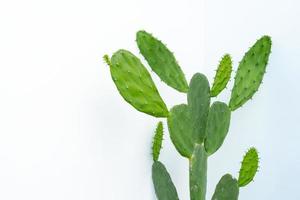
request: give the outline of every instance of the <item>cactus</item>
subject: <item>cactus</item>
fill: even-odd
[[[194,145],[193,140],[193,136],[192,134],[193,132],[191,124],[190,115],[188,107],[185,103],[180,105],[174,106],[171,110],[169,116],[167,120],[171,139],[175,147],[179,153],[183,156],[188,158],[192,156]]]
[[[197,72],[192,78],[189,86],[189,90],[187,96],[188,105],[184,104],[178,105],[172,108],[168,117],[168,125],[171,138],[176,148],[181,155],[185,157],[190,158],[193,152],[195,143],[202,143],[205,137],[207,119],[210,101],[209,84],[205,76]]]
[[[162,148],[163,132],[163,125],[161,121],[157,124],[157,126],[153,142],[152,150],[153,158],[154,161],[158,161],[160,153],[161,148]]]
[[[110,68],[112,78],[116,85],[120,93],[127,102],[140,111],[156,117],[164,117],[168,116],[168,110],[164,102],[160,96],[154,83],[149,73],[143,65],[138,58],[128,51],[124,50],[118,50],[112,57],[110,62],[108,62],[108,57],[106,56],[104,57]]]
[[[206,193],[207,175],[207,160],[208,156],[203,145],[204,144],[196,144],[194,148],[194,151],[190,159],[190,199],[193,200],[205,200]]]
[[[179,200],[178,195],[176,189],[167,170],[164,165],[160,162],[159,161],[155,161],[152,166],[152,178],[156,195],[159,200]]]
[[[253,180],[256,173],[258,169],[259,160],[257,150],[254,148],[250,148],[246,154],[245,155],[242,162],[241,169],[240,169],[238,181],[239,187],[243,187],[247,185]]]
[[[165,166],[159,160],[158,162],[160,151],[161,151],[163,136],[163,126],[162,122],[159,122],[156,129],[155,134],[153,141],[152,153],[153,157],[152,174],[152,178],[156,195],[158,199],[169,200],[179,200],[176,188],[173,183],[171,178]]]
[[[227,54],[223,56],[221,60],[215,75],[214,82],[211,91],[211,95],[212,97],[216,97],[226,86],[230,78],[232,70],[232,62],[231,58],[229,54]]]
[[[218,101],[211,103],[211,99],[217,96],[226,86],[230,78],[232,67],[231,57],[227,54],[221,59],[211,88],[205,75],[196,73],[192,78],[188,86],[184,76],[174,56],[161,41],[144,31],[138,31],[137,36],[137,44],[142,54],[155,73],[167,84],[180,92],[187,93],[187,103],[173,106],[169,111],[157,90],[147,70],[138,58],[126,50],[119,50],[113,55],[111,61],[108,56],[104,56],[104,61],[110,66],[111,76],[120,93],[126,101],[138,110],[155,117],[166,117],[170,138],[179,154],[189,160],[190,200],[206,200],[208,158],[221,148],[228,133],[232,112],[248,101],[258,89],[262,81],[271,50],[271,40],[269,36],[264,36],[255,43],[245,55],[240,63],[236,74],[229,104]],[[224,175],[220,180],[215,189],[212,200],[237,200],[239,195],[239,188],[247,185],[253,180],[258,168],[258,154],[255,148],[250,148],[243,159],[238,179],[229,174]],[[177,191],[166,168],[159,159],[163,138],[163,122],[158,122],[156,129],[152,149],[153,160],[152,173],[152,178],[156,195],[159,200],[179,200]]]
[[[197,73],[192,78],[190,82],[189,89],[190,87],[187,97],[188,104],[191,118],[191,124],[193,133],[193,137],[194,143],[202,143],[204,140],[206,131],[206,125],[210,102],[210,91],[209,84],[207,79],[203,74]]]
[[[250,99],[253,98],[252,97],[258,89],[261,83],[266,70],[266,68],[271,50],[271,38],[268,36],[263,36],[255,43],[245,55],[239,65],[235,78],[234,86],[231,94],[231,98],[229,104],[230,109],[233,111],[240,107]]]
[[[221,102],[214,102],[210,108],[207,123],[206,134],[207,136],[205,140],[205,148],[208,154],[210,155],[217,151],[221,146],[228,132],[229,127],[230,123],[230,119],[231,113],[228,107],[225,103]]]
[[[212,200],[236,200],[238,199],[239,191],[238,181],[229,174],[225,174],[220,180],[216,187],[215,191],[213,195]]]
[[[162,42],[158,40],[150,34],[145,31],[138,31],[136,35],[136,41],[141,53],[144,57],[152,69],[161,79],[163,81],[168,85],[172,87],[180,92],[188,92],[188,87],[187,82],[184,75],[173,54]]]

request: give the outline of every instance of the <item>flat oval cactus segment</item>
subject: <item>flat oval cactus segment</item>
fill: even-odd
[[[210,104],[210,90],[209,83],[205,75],[198,73],[196,73],[192,78],[190,82],[187,100],[188,100],[188,104],[191,116],[191,123],[193,134],[193,138],[195,138],[194,143],[202,143],[205,137],[206,131],[207,118]]]
[[[229,54],[227,54],[223,56],[220,62],[215,76],[213,85],[211,91],[211,96],[214,97],[218,95],[226,86],[229,80],[230,80],[232,69],[232,62],[231,58]]]
[[[250,49],[244,56],[242,60],[239,65],[235,78],[234,86],[231,94],[231,98],[229,104],[230,109],[233,111],[240,107],[250,99],[253,98],[252,97],[258,89],[263,79],[271,50],[271,38],[268,36],[264,36],[258,40]]]
[[[225,174],[220,180],[216,187],[215,191],[213,195],[212,200],[238,200],[239,191],[239,187],[236,179],[231,176],[230,174]]]
[[[242,162],[241,169],[240,169],[238,181],[239,187],[242,187],[247,185],[253,180],[258,169],[259,161],[259,159],[257,151],[255,148],[250,148],[246,154],[245,155]]]
[[[118,90],[124,99],[135,108],[140,111],[156,117],[168,117],[168,110],[157,89],[149,73],[143,65],[138,58],[128,51],[124,50],[118,50],[112,57],[110,67],[111,75],[114,82]]]
[[[166,84],[180,92],[188,92],[188,85],[184,75],[173,54],[163,43],[145,31],[138,31],[136,35],[136,41],[141,53],[147,61],[152,69]]]
[[[203,144],[196,144],[194,150],[194,151],[190,160],[190,194],[191,200],[205,200],[206,195],[207,175],[207,154],[204,148]]]
[[[187,105],[186,104],[182,104],[180,105],[174,106],[170,111],[167,121],[170,135],[172,141],[177,150],[181,155],[185,157],[190,158],[192,154],[194,146],[194,139],[193,139],[191,123],[189,110]]]
[[[179,200],[177,192],[175,187],[167,170],[163,164],[161,162],[157,161],[153,163],[152,168],[152,178],[155,190],[156,195],[158,199],[159,200]]]
[[[226,104],[222,102],[214,102],[210,108],[208,118],[206,129],[205,150],[206,148],[207,153],[210,155],[214,153],[221,147],[228,132],[230,123],[231,112]]]
[[[162,149],[163,133],[163,123],[160,121],[157,125],[155,132],[155,135],[154,136],[152,149],[153,159],[154,161],[158,161],[160,153],[161,147]]]

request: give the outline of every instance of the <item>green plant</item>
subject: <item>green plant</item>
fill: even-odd
[[[229,130],[231,112],[239,108],[251,98],[258,89],[262,81],[271,51],[271,39],[268,35],[262,37],[248,50],[239,64],[230,98],[229,104],[218,101],[210,102],[215,97],[226,87],[232,73],[232,61],[230,55],[226,54],[220,61],[211,90],[208,80],[204,74],[196,73],[188,84],[182,71],[171,51],[160,41],[145,31],[139,31],[136,36],[136,40],[141,53],[152,69],[166,84],[180,92],[187,93],[187,103],[174,106],[169,110],[160,95],[148,71],[138,58],[128,51],[119,49],[110,59],[106,54],[103,59],[109,65],[112,78],[122,97],[137,110],[156,117],[166,118],[171,139],[179,154],[189,160],[190,200],[204,200],[206,196],[207,170],[207,159],[219,149],[223,143]],[[250,148],[243,159],[238,179],[229,174],[224,175],[217,184],[212,200],[238,200],[239,188],[247,185],[252,181],[257,171],[259,160],[256,148]],[[159,156],[163,138],[163,123],[159,122],[156,129],[152,148],[153,158],[152,177],[157,198],[161,200],[174,200],[179,199],[176,189],[166,168],[159,160]]]

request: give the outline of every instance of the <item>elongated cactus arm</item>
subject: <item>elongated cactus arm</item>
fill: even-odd
[[[231,58],[229,54],[227,54],[223,56],[220,62],[215,76],[213,85],[211,91],[211,95],[212,97],[216,97],[226,86],[229,80],[230,80],[232,69],[232,62]]]
[[[212,200],[236,200],[238,199],[239,191],[238,181],[229,174],[225,174],[220,180],[216,187],[215,191],[213,195]]]
[[[254,178],[258,169],[259,165],[259,160],[258,153],[256,149],[252,147],[248,150],[243,159],[241,167],[239,174],[238,183],[240,187],[243,187],[249,184]]]
[[[159,161],[155,161],[152,166],[152,178],[156,195],[158,200],[179,200],[176,188],[172,181],[172,180],[167,170],[164,165],[160,162]]]
[[[149,73],[141,62],[138,58],[128,51],[124,50],[119,50],[113,55],[109,64],[112,78],[118,90],[123,98],[130,104],[135,108],[140,111],[156,117],[168,117],[168,110],[157,89]],[[105,58],[106,62],[110,60]]]
[[[207,154],[204,148],[203,144],[196,144],[191,158],[190,159],[190,172],[189,170],[190,176],[190,199],[193,200],[205,200],[206,195],[207,175]]]
[[[266,69],[271,51],[271,46],[272,44],[270,36],[263,36],[256,42],[244,56],[238,67],[238,69],[235,77],[234,86],[232,90],[231,97],[229,104],[230,109],[233,111],[240,107],[244,104],[250,99],[251,99],[258,89],[262,82]]]
[[[145,31],[138,31],[136,35],[136,41],[141,53],[147,61],[150,66],[155,73],[168,85],[172,87],[180,92],[188,92],[188,85],[184,75],[173,54],[163,43]]]
[[[192,78],[189,85],[190,89],[189,89],[187,98],[189,110],[191,118],[191,123],[193,134],[194,143],[199,143],[199,144],[203,142],[205,137],[206,137],[206,131],[207,119],[209,110],[210,102],[210,90],[209,83],[205,75],[198,73],[196,73]]]
[[[160,153],[161,147],[162,149],[163,133],[163,123],[160,121],[157,125],[155,132],[155,133],[153,141],[152,151],[153,157],[153,161],[158,161]]]

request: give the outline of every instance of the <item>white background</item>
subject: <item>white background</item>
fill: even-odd
[[[102,60],[102,55],[106,53],[111,54],[119,48],[124,48],[138,54],[135,42],[135,31],[144,29],[152,33],[167,44],[175,54],[185,73],[188,80],[197,72],[203,72],[212,81],[217,64],[224,53],[229,53],[233,56],[235,70],[244,53],[261,35],[268,34],[272,36],[273,44],[273,51],[263,85],[252,101],[248,102],[244,107],[233,113],[230,131],[222,148],[209,159],[208,186],[208,199],[210,199],[215,186],[222,175],[228,172],[236,176],[244,153],[251,146],[257,147],[261,156],[260,170],[254,182],[240,191],[240,200],[267,200],[300,199],[299,187],[300,169],[300,134],[299,130],[300,110],[299,104],[300,56],[300,3],[296,0],[184,0],[151,0],[94,0],[51,0],[0,0],[0,200],[151,200],[155,199],[151,178],[151,166],[150,145],[157,119],[136,111],[121,98],[111,80],[109,70]],[[188,200],[188,162],[177,153],[166,132],[161,158],[171,174],[181,199]],[[153,74],[154,79],[161,94],[169,107],[186,101],[185,96],[166,86]],[[227,102],[230,94],[229,88],[218,98]]]

